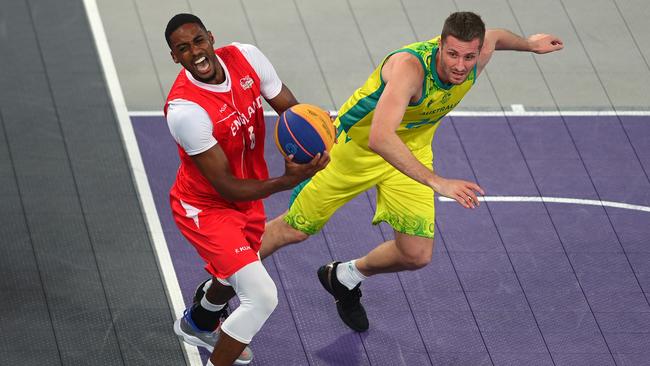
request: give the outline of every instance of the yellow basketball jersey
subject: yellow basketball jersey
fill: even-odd
[[[416,103],[410,104],[406,109],[401,123],[395,132],[412,151],[432,144],[433,137],[441,119],[449,112],[458,105],[464,96],[473,85],[476,77],[476,66],[469,74],[466,81],[459,85],[445,84],[440,81],[437,74],[435,60],[440,40],[440,36],[427,41],[410,44],[389,54],[373,72],[363,86],[356,90],[340,109],[335,123],[338,133],[346,132],[346,142],[352,140],[361,146],[367,148],[370,126],[378,100],[386,85],[381,78],[381,70],[387,59],[392,55],[399,52],[407,52],[417,57],[421,63],[425,73],[421,99]]]

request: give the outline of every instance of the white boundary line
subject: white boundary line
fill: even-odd
[[[519,104],[513,104],[512,103],[511,108],[513,112],[524,113],[526,112],[524,106],[525,105]]]
[[[172,319],[183,312],[185,306],[164,235],[156,209],[146,174],[130,119],[103,26],[95,0],[83,0],[84,4],[106,80],[120,129],[121,134],[127,153],[133,177],[144,213],[149,232],[153,241],[154,249],[167,292],[167,297],[173,311]],[[181,341],[189,366],[201,366],[202,362],[197,348]],[[172,323],[168,329],[172,329]]]
[[[605,207],[619,208],[639,211],[650,212],[650,206],[635,205],[618,202],[597,200],[579,199],[570,198],[550,197],[528,196],[481,196],[483,197],[478,197],[479,201],[494,202],[530,202],[561,203],[572,204],[589,205]],[[455,202],[455,201],[446,197],[438,197],[438,200],[442,202]]]
[[[517,110],[509,111],[452,111],[447,116],[470,117],[501,117],[505,116],[510,117],[530,117],[545,116],[549,117],[570,116],[644,116],[650,116],[650,111],[528,111],[524,110],[522,105],[517,105]],[[163,116],[162,110],[160,111],[132,111],[128,112],[129,116],[134,117],[150,117]],[[265,111],[263,115],[268,116],[277,116],[277,113],[273,111]],[[336,115],[337,111],[330,111],[330,114]]]

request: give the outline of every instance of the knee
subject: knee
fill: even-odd
[[[301,242],[309,238],[309,235],[303,232],[288,226],[289,228],[286,233],[285,236],[287,240],[287,242],[292,243],[296,243]]]
[[[278,296],[277,289],[274,283],[272,281],[261,290],[253,300],[255,303],[255,308],[266,318],[268,318],[278,305]]]
[[[278,305],[278,296],[277,287],[269,275],[257,279],[255,284],[246,293],[238,294],[240,299],[241,307],[248,309],[252,312],[250,315],[261,320],[266,320]]]
[[[285,215],[281,215],[267,223],[264,236],[271,247],[272,246],[278,248],[288,244],[294,244],[305,240],[310,236],[307,234],[294,228],[284,220]]]
[[[427,266],[431,261],[431,255],[421,254],[422,255],[418,255],[407,257],[405,261],[406,269],[409,270],[417,270]]]
[[[284,242],[288,244],[292,244],[304,241],[309,237],[309,235],[295,228],[285,221],[286,214],[277,218],[278,222]]]
[[[427,266],[431,262],[432,258],[432,247],[427,247],[404,253],[403,254],[403,262],[406,270],[417,270]]]

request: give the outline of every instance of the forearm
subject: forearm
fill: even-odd
[[[265,198],[272,194],[282,191],[290,189],[295,185],[286,175],[280,177],[272,178],[265,180],[231,178],[228,182],[219,182],[213,185],[219,194],[225,199],[232,201],[251,201]]]
[[[531,46],[529,40],[511,32],[511,31],[504,29],[490,29],[489,32],[491,37],[494,37],[495,43],[494,49],[497,50],[525,51],[532,51]]]
[[[420,162],[395,133],[384,137],[379,141],[371,149],[379,155],[398,170],[419,183],[426,185],[436,190],[440,183],[441,177],[437,175],[431,170]]]

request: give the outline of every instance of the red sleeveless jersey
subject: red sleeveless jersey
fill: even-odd
[[[225,64],[231,81],[230,92],[216,92],[204,89],[192,83],[186,75],[185,69],[180,71],[168,95],[164,110],[166,115],[169,102],[176,99],[182,99],[196,103],[206,111],[213,123],[213,135],[228,159],[232,173],[236,178],[264,180],[268,178],[268,171],[264,155],[265,126],[260,88],[260,81],[256,72],[243,55],[236,47],[232,45],[216,49],[215,52]],[[201,172],[181,146],[177,144],[181,163],[170,194],[188,203],[202,207],[226,208],[244,210],[254,207],[253,202],[232,202],[221,197]]]

